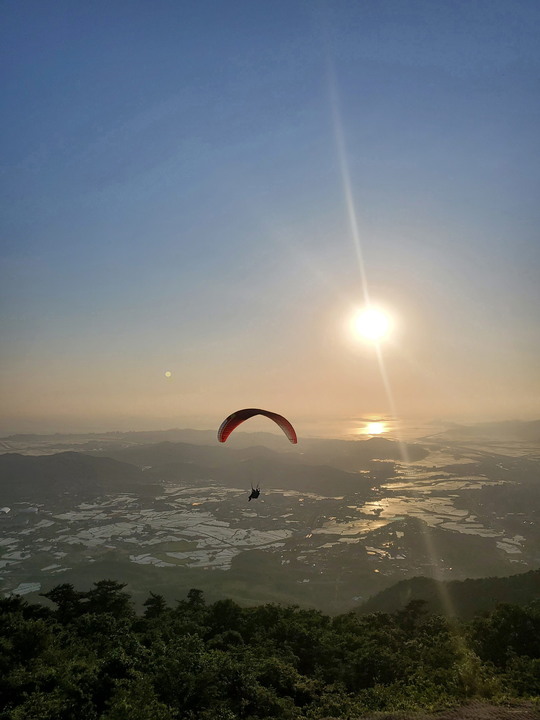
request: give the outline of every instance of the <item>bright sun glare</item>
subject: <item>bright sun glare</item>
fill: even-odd
[[[371,307],[360,311],[354,318],[354,328],[357,334],[364,339],[369,340],[374,342],[382,340],[387,337],[391,328],[391,324],[389,316],[381,310]]]
[[[368,422],[363,431],[365,435],[366,434],[373,435],[377,435],[381,434],[385,432],[385,423],[381,421],[375,421],[373,422]]]

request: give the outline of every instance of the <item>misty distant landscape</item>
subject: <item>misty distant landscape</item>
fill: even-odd
[[[173,601],[195,586],[212,600],[229,597],[244,605],[269,602],[294,603],[332,613],[377,606],[377,595],[400,583],[403,604],[411,597],[411,586],[403,582],[420,576],[443,581],[518,575],[540,568],[540,422],[514,422],[455,427],[405,443],[379,436],[354,440],[303,438],[295,448],[283,442],[282,437],[268,433],[236,433],[227,446],[218,445],[213,432],[182,430],[155,432],[3,437],[0,459],[0,588],[3,594],[17,593],[35,599],[61,582],[84,587],[107,576],[122,581],[139,604],[152,590]],[[261,497],[248,503],[249,490],[260,483]]]

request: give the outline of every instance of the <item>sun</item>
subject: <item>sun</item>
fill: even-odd
[[[358,312],[355,316],[353,322],[354,329],[357,335],[366,340],[377,342],[387,338],[391,329],[391,321],[389,315],[381,309],[371,307],[367,307]]]

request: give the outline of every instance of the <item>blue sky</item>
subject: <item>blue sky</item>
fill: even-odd
[[[539,417],[540,289],[539,195],[540,7],[536,2],[420,2],[401,0],[362,2],[28,2],[1,2],[2,164],[1,271],[3,431],[211,426],[238,406],[263,406],[295,417],[301,429],[320,420],[385,415],[462,418]],[[343,188],[349,178],[369,296],[392,314],[395,330],[382,349],[387,385],[373,347],[347,336],[347,317],[364,302],[365,290]],[[343,135],[345,166],[340,164],[338,136]]]

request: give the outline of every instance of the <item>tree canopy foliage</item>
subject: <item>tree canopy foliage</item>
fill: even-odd
[[[427,613],[424,602],[415,601],[396,613],[346,614],[331,618],[318,611],[271,604],[245,608],[228,599],[208,604],[200,590],[191,589],[186,598],[169,607],[162,597],[151,592],[140,615],[136,614],[123,584],[104,579],[84,593],[67,584],[59,585],[44,595],[55,607],[32,604],[17,596],[0,599],[0,720],[237,720],[352,718],[382,710],[430,710],[479,698],[501,701],[511,698],[537,698],[540,694],[540,602],[526,606],[500,605],[492,612],[461,623]]]

